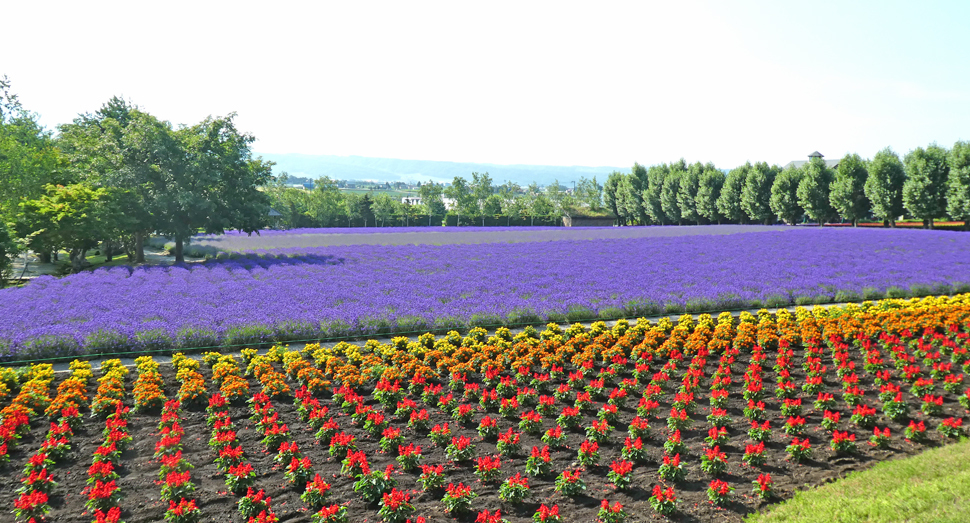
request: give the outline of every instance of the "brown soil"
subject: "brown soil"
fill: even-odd
[[[736,362],[729,413],[733,420],[729,427],[730,443],[722,447],[728,454],[729,470],[723,478],[736,489],[724,509],[709,503],[705,491],[711,478],[700,469],[700,457],[705,447],[708,389],[703,381],[692,429],[682,432],[689,451],[685,457],[688,481],[675,485],[680,510],[670,519],[683,522],[740,521],[746,514],[763,509],[766,504],[751,496],[752,482],[762,470],[771,474],[780,498],[789,498],[798,489],[819,485],[887,459],[918,453],[923,447],[903,440],[904,424],[895,423],[880,415],[877,425],[892,429],[892,444],[889,450],[880,450],[865,444],[871,432],[851,425],[831,358],[825,356],[827,389],[835,394],[844,419],[839,428],[857,434],[859,453],[851,457],[836,456],[828,447],[829,434],[820,427],[821,413],[811,411],[812,397],[802,394],[814,459],[800,465],[789,464],[784,448],[790,438],[783,433],[778,401],[772,395],[774,353],[767,351],[764,376],[768,409],[775,434],[768,445],[769,463],[760,471],[742,465],[741,459],[747,439],[748,420],[744,419],[741,376],[745,366]],[[664,520],[653,512],[648,500],[663,453],[662,444],[668,434],[664,421],[674,395],[669,392],[661,402],[660,419],[653,420],[648,463],[635,465],[633,489],[617,493],[606,478],[611,459],[619,459],[626,427],[635,415],[635,395],[622,410],[611,442],[600,447],[601,465],[584,471],[587,493],[573,500],[553,492],[554,477],[529,479],[531,494],[522,507],[514,508],[498,500],[497,486],[479,483],[471,465],[452,466],[442,449],[434,446],[426,434],[416,434],[396,419],[391,424],[403,428],[407,439],[423,446],[424,464],[445,463],[448,482],[471,484],[477,495],[472,512],[454,519],[444,512],[440,493],[422,493],[415,473],[400,472],[392,455],[381,453],[377,441],[355,425],[329,398],[322,399],[344,431],[355,435],[375,470],[395,462],[398,488],[413,491],[416,516],[424,516],[429,522],[474,521],[477,511],[501,509],[509,523],[526,523],[541,503],[559,505],[567,523],[595,522],[600,499],[622,502],[631,522]],[[123,493],[123,519],[129,523],[160,521],[166,508],[159,500],[158,463],[152,459],[157,435],[158,414],[132,413],[129,424],[134,443],[125,453],[119,484]],[[184,457],[195,466],[191,476],[198,488],[196,496],[206,521],[243,522],[234,505],[238,498],[228,493],[213,460],[215,456],[207,443],[210,434],[203,409],[183,409]],[[93,518],[85,512],[82,492],[93,452],[101,440],[102,421],[87,418],[84,426],[74,435],[71,453],[53,469],[58,485],[52,498],[49,520],[67,523],[89,523]],[[350,521],[357,523],[379,521],[377,506],[367,505],[353,491],[353,479],[339,475],[340,460],[329,457],[327,444],[316,441],[311,428],[300,420],[291,399],[277,398],[272,402],[303,452],[311,458],[315,468],[332,486],[329,500],[347,505]],[[265,489],[279,518],[282,522],[308,522],[311,516],[296,491],[286,486],[282,472],[274,469],[271,455],[264,452],[246,406],[233,406],[230,411],[245,452],[258,474],[257,487]],[[12,507],[25,461],[37,449],[47,429],[46,420],[34,420],[31,431],[12,452],[4,473],[11,479],[0,487],[0,506]],[[478,411],[474,423],[461,428],[437,407],[423,404],[419,396],[411,396],[421,408],[428,408],[433,424],[450,422],[454,434],[471,436],[479,456],[497,454],[495,443],[482,441],[475,428],[483,413]],[[918,412],[920,401],[904,391],[914,419],[926,419],[933,447],[942,443],[934,429],[942,417],[964,415],[955,395],[938,390],[946,399],[944,416],[927,418]],[[568,433],[569,449],[552,451],[554,475],[567,468],[579,467],[575,452],[584,437],[578,432]],[[525,458],[533,445],[543,446],[538,436],[522,434],[523,455],[513,459],[502,458],[502,479],[524,470]],[[879,410],[881,406],[870,377],[862,372],[861,355],[853,353],[868,403]],[[803,354],[798,351],[791,367],[795,384],[804,383]],[[165,364],[166,394],[174,395],[177,385],[169,365]],[[543,430],[553,427],[563,402],[557,402],[555,415],[544,419]],[[503,430],[518,423],[491,413]],[[718,362],[711,356],[704,375],[709,379]],[[0,520],[13,521],[7,508]],[[368,391],[367,402],[381,409]],[[584,426],[596,418],[588,414]],[[127,385],[130,393],[134,370]],[[208,381],[210,372],[202,366]]]

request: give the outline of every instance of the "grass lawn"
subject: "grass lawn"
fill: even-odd
[[[793,499],[772,507],[767,513],[751,515],[746,521],[750,523],[791,522],[970,522],[970,440],[964,439],[958,443],[935,449],[931,449],[913,457],[881,463],[866,471],[851,474],[844,479],[811,490],[798,492]]]

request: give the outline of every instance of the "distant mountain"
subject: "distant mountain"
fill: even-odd
[[[313,179],[324,176],[342,180],[424,182],[431,180],[438,182],[451,182],[455,176],[462,176],[469,180],[472,172],[488,172],[495,185],[500,185],[507,180],[526,186],[534,181],[541,185],[549,185],[556,179],[565,187],[582,177],[591,178],[596,175],[598,183],[603,184],[612,171],[628,172],[630,168],[610,167],[516,165],[507,165],[395,159],[347,156],[256,153],[265,159],[277,162],[273,169],[275,175],[286,171],[289,175]]]

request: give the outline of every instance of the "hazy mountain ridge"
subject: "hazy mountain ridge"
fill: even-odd
[[[456,176],[464,176],[467,180],[472,172],[488,172],[496,186],[509,180],[524,186],[534,181],[544,186],[557,180],[565,187],[582,177],[591,178],[595,176],[601,185],[612,171],[628,172],[630,168],[612,167],[518,165],[505,165],[481,163],[413,160],[351,156],[257,153],[265,159],[277,162],[273,169],[275,175],[286,172],[293,176],[313,178],[328,176],[335,179],[354,180],[399,181],[422,181],[449,182]]]

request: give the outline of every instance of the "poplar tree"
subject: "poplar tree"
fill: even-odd
[[[835,171],[829,197],[831,205],[841,217],[852,222],[853,226],[857,226],[859,219],[864,217],[870,211],[870,203],[865,195],[864,188],[868,174],[865,162],[858,154],[847,154],[841,160]]]
[[[902,192],[905,179],[905,173],[903,165],[898,156],[891,148],[887,147],[877,153],[868,164],[868,174],[864,188],[864,192],[871,203],[872,211],[875,216],[888,222],[891,227],[895,228],[897,217],[903,214],[903,205]]]

